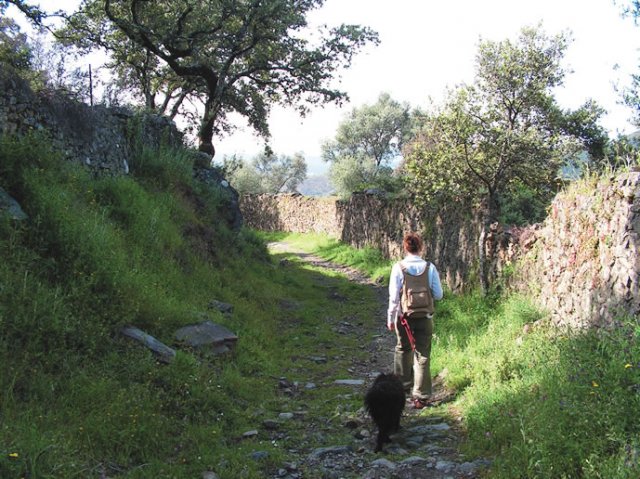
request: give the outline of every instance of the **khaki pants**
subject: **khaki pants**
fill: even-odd
[[[426,399],[431,395],[432,391],[430,368],[430,355],[433,330],[433,318],[418,318],[407,320],[415,340],[415,354],[413,351],[405,327],[398,321],[396,329],[397,342],[394,354],[394,373],[400,377],[406,389],[411,389],[411,395],[415,398]]]

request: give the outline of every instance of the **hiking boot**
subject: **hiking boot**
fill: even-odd
[[[429,406],[427,399],[415,398],[412,399],[412,400],[413,408],[416,409],[422,409]]]

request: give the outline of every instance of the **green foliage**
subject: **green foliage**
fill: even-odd
[[[537,191],[519,182],[515,182],[513,189],[500,197],[500,215],[499,220],[501,224],[521,226],[531,224],[542,222],[547,216],[547,209],[551,202],[556,192],[554,190],[541,188]]]
[[[185,174],[183,157],[171,151],[146,152],[132,162],[133,177],[95,178],[51,151],[45,138],[0,139],[0,184],[18,199],[30,218],[22,223],[0,214],[0,381],[0,477],[195,477],[214,469],[221,479],[264,478],[285,461],[286,450],[298,447],[301,437],[314,446],[324,445],[320,439],[307,439],[306,420],[317,424],[333,417],[337,407],[354,412],[360,407],[359,397],[345,398],[334,388],[318,388],[286,402],[291,411],[306,410],[305,421],[294,421],[285,438],[274,439],[262,428],[257,438],[243,438],[243,434],[282,412],[283,402],[277,377],[301,383],[327,381],[327,366],[306,362],[304,351],[320,350],[330,358],[351,350],[355,361],[366,357],[352,335],[336,335],[326,324],[346,320],[360,324],[374,315],[375,303],[370,289],[350,283],[337,274],[327,278],[292,258],[285,269],[269,258],[263,240],[248,230],[233,235],[220,218],[218,198],[208,196]],[[178,327],[202,320],[204,315],[234,331],[240,338],[234,352],[223,357],[204,357],[181,346],[172,364],[160,364],[149,351],[118,333],[122,324],[136,325],[170,346],[176,346],[172,335]],[[231,319],[207,307],[212,298],[235,305]],[[334,380],[347,375],[346,366],[330,371]],[[336,304],[329,292],[357,300]],[[257,450],[269,454],[263,461],[250,458]]]
[[[264,242],[283,239],[337,261],[357,267],[384,283],[392,265],[373,250],[354,250],[322,236],[256,234],[245,230],[233,236],[218,217],[219,199],[206,197],[182,172],[183,158],[168,151],[135,160],[138,170],[133,177],[92,179],[80,166],[63,162],[42,137],[19,139],[0,138],[0,185],[18,199],[30,218],[23,223],[0,214],[0,414],[0,477],[196,477],[212,469],[223,479],[267,477],[286,460],[287,450],[299,448],[302,438],[311,448],[347,442],[350,432],[341,426],[329,439],[324,434],[309,437],[309,424],[325,424],[361,408],[361,398],[327,385],[284,400],[277,378],[299,383],[324,382],[344,377],[351,362],[369,359],[356,334],[337,334],[329,325],[347,322],[357,328],[379,313],[373,289],[346,281],[339,273],[327,275],[289,255],[267,255]],[[467,454],[495,457],[490,477],[558,477],[625,478],[638,477],[640,358],[638,318],[621,319],[617,330],[566,333],[546,327],[542,315],[521,298],[452,297],[449,293],[437,307],[432,372],[448,369],[445,382],[460,393],[453,409],[461,412],[469,437]],[[118,334],[122,324],[138,325],[172,347],[175,328],[200,320],[203,313],[237,333],[240,338],[234,354],[209,359],[181,347],[172,364],[160,364],[150,352]],[[293,421],[282,438],[261,429],[254,439],[243,434],[282,412],[283,400],[290,411],[305,411],[305,421]],[[336,359],[349,350],[349,361],[337,361],[332,369],[307,359],[310,350]],[[235,305],[231,319],[206,308],[212,298]],[[250,458],[257,450],[269,454],[263,461]],[[145,163],[156,168],[154,176],[143,173]],[[348,299],[336,303],[335,294]]]
[[[636,437],[640,432],[633,413],[640,405],[637,390],[640,386],[640,364],[636,364],[638,355],[638,329],[633,320],[626,320],[613,331],[560,332],[541,321],[541,315],[519,297],[491,304],[476,296],[467,300],[447,298],[439,305],[433,365],[437,370],[447,368],[446,384],[462,393],[457,405],[461,409],[469,435],[466,453],[494,456],[491,477],[525,478],[554,477],[626,478],[636,476],[640,470]]]
[[[143,181],[157,184],[158,187],[163,188],[175,187],[179,185],[187,185],[191,182],[194,160],[187,150],[171,149],[165,148],[160,151],[156,151],[145,148],[140,148],[130,165],[131,174]]]
[[[412,122],[408,104],[402,104],[392,99],[388,93],[382,93],[374,105],[364,105],[353,110],[338,127],[335,139],[327,142],[322,147],[323,160],[331,163],[330,176],[339,195],[347,196],[353,192],[373,187],[383,189],[395,187],[392,178],[392,162],[399,158],[403,144],[411,130]]]
[[[524,184],[543,201],[553,185],[562,165],[573,158],[586,146],[596,152],[604,140],[602,130],[596,123],[603,110],[590,101],[579,112],[564,112],[557,105],[553,90],[562,85],[565,72],[560,64],[569,42],[565,34],[549,36],[538,28],[523,28],[517,41],[481,41],[476,59],[476,77],[473,84],[460,86],[449,92],[444,105],[427,116],[415,139],[405,150],[406,168],[411,179],[410,186],[419,204],[438,202],[445,204],[464,200],[479,204],[482,221],[481,244],[488,238],[490,226],[500,218],[500,201],[509,197],[518,185]],[[487,293],[489,289],[489,265],[485,255],[486,247],[479,249],[479,277],[482,290]]]
[[[240,194],[259,194],[263,193],[276,194],[282,192],[295,192],[300,184],[305,180],[307,173],[307,165],[302,153],[297,153],[293,156],[281,155],[275,155],[271,151],[267,151],[254,157],[252,161],[247,162],[234,156],[225,158],[221,167],[226,177]]]
[[[564,161],[578,152],[586,142],[595,150],[596,144],[602,146],[602,129],[595,124],[603,111],[592,102],[587,102],[583,108],[575,112],[563,112],[557,106],[552,90],[562,85],[564,74],[561,64],[568,42],[566,35],[548,36],[539,28],[523,28],[517,42],[506,41],[500,42],[484,41],[480,43],[476,60],[476,78],[474,83],[450,92],[444,105],[427,116],[417,138],[407,149],[407,168],[414,178],[413,187],[418,194],[425,197],[442,197],[446,200],[467,196],[484,199],[489,222],[496,221],[497,197],[511,191],[517,183],[526,184],[534,191],[549,188]]]
[[[363,272],[372,279],[379,282],[387,282],[393,262],[383,257],[380,251],[370,247],[358,249],[353,248],[323,234],[275,233],[259,232],[260,236],[267,241],[285,241],[302,250],[316,253],[320,256],[335,263],[355,268]]]
[[[458,398],[449,411],[461,417],[469,438],[463,451],[468,457],[490,457],[493,462],[487,477],[506,478],[571,478],[575,477],[629,479],[640,474],[640,426],[636,418],[640,405],[640,330],[636,318],[621,318],[613,330],[564,331],[556,329],[547,322],[545,316],[522,297],[483,296],[478,291],[462,296],[454,296],[447,292],[444,299],[436,304],[435,329],[432,353],[432,375],[442,373],[447,388],[457,391]],[[307,248],[324,257],[347,261],[365,272],[381,264],[375,256],[371,261],[357,251],[321,236],[273,234],[266,237],[272,240],[286,240]],[[389,275],[390,263],[386,263],[385,278]],[[352,261],[353,257],[360,257],[363,261]]]
[[[613,170],[621,170],[640,166],[640,144],[637,137],[633,136],[626,136],[622,135],[608,143],[605,157],[604,166],[595,171],[601,171],[605,168],[609,168]]]
[[[145,95],[145,104],[150,107],[156,106],[174,115],[186,98],[203,106],[198,134],[201,150],[213,154],[212,134],[230,129],[228,114],[235,113],[243,116],[259,135],[269,138],[267,116],[273,104],[297,105],[304,112],[308,105],[336,101],[344,99],[344,92],[330,88],[330,83],[337,69],[349,66],[354,54],[367,43],[377,43],[377,35],[370,29],[352,25],[342,25],[327,31],[321,31],[317,42],[312,43],[299,33],[309,26],[305,16],[324,3],[320,0],[297,3],[280,0],[265,2],[231,2],[224,0],[190,3],[174,0],[159,3],[134,0],[111,2],[89,0],[68,20],[64,34],[81,47],[101,47],[112,53],[114,60],[124,66],[115,72],[121,75],[119,83]]]
[[[21,32],[19,27],[15,21],[8,17],[0,17],[0,64],[8,65],[18,71],[29,72],[32,60],[32,51],[28,44],[27,38],[25,34]]]
[[[80,67],[73,69],[68,66],[71,59],[76,53],[70,48],[63,50],[59,44],[51,44],[46,38],[42,28],[29,36],[22,32],[18,24],[11,17],[1,17],[0,22],[0,66],[14,75],[27,81],[33,91],[52,90],[80,98],[88,95],[89,86],[88,73],[84,67]],[[43,14],[37,8],[20,1],[12,1],[37,27],[41,21]]]

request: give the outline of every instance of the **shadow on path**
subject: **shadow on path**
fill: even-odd
[[[433,379],[434,393],[432,407],[416,410],[407,402],[401,423],[401,429],[385,447],[383,453],[374,454],[373,449],[377,430],[362,408],[357,422],[350,426],[354,429],[354,445],[329,446],[294,459],[303,467],[292,471],[283,469],[275,476],[288,479],[315,478],[354,478],[371,479],[394,478],[418,479],[471,478],[481,477],[481,471],[490,463],[483,459],[467,459],[460,454],[460,445],[465,440],[460,418],[446,405],[455,399],[455,395],[444,388],[444,374]],[[387,287],[377,284],[361,272],[349,267],[336,264],[298,249],[285,242],[274,242],[269,244],[269,249],[273,254],[293,255],[311,266],[343,275],[350,281],[369,286],[374,289],[378,304],[375,316],[371,321],[365,321],[359,334],[367,341],[366,347],[370,358],[367,363],[355,362],[350,369],[354,377],[363,380],[359,392],[363,397],[366,390],[379,372],[389,372],[392,368],[393,351],[395,344],[395,335],[386,329]],[[304,475],[301,470],[315,471],[313,475]],[[321,276],[314,281],[323,281]]]

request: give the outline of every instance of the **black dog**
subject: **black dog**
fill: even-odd
[[[402,382],[397,375],[383,373],[378,376],[367,392],[364,399],[365,407],[378,428],[378,434],[375,452],[381,451],[384,442],[390,442],[390,434],[398,431],[400,427],[400,420],[405,403],[405,394]]]

